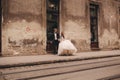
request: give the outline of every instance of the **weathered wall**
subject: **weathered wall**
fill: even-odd
[[[3,6],[2,35],[2,51],[3,55],[23,55],[40,54],[44,54],[46,50],[46,14],[45,1],[47,0],[2,0],[3,2]],[[118,8],[120,4],[120,2],[117,2],[114,0],[60,0],[60,31],[64,31],[66,39],[69,39],[74,43],[78,50],[78,52],[84,50],[90,50],[90,37],[91,39],[90,26],[89,5],[91,1],[97,2],[98,5],[99,3],[99,9],[98,14],[99,12],[98,19],[98,28],[99,48],[101,49],[105,49],[109,48],[113,49],[116,48],[120,48],[120,24],[119,19],[120,21],[120,16]]]
[[[119,37],[119,32],[118,17],[119,12],[118,14],[118,9],[117,5],[118,6],[115,1],[116,0],[97,0],[95,1],[99,1],[100,5],[101,3],[100,7],[99,22],[99,27],[98,25],[99,31],[98,30],[99,34],[99,46],[101,49],[105,49],[109,48],[113,49],[115,48],[119,48],[119,43],[120,45],[119,40],[120,40]]]
[[[77,47],[78,51],[85,50],[89,50],[90,48],[90,31],[88,15],[88,9],[89,11],[88,5],[88,1],[86,0],[61,0],[61,31],[64,31],[66,39],[70,39],[75,45]]]
[[[43,4],[43,0],[8,0],[10,1],[6,0],[7,2],[7,4],[3,5],[4,9],[4,10],[8,10],[7,11],[3,11],[4,15],[3,14],[4,19],[2,29],[2,51],[3,55],[24,55],[39,54],[43,54],[45,53],[46,39],[46,30],[44,26],[43,25],[43,20],[44,20],[42,16],[43,16],[42,7],[44,3]],[[5,1],[4,3],[6,3]]]
[[[120,5],[115,3],[119,3],[114,0],[61,0],[61,31],[64,31],[65,35],[67,39],[71,39],[75,44],[75,45],[78,49],[78,51],[83,50],[89,50],[90,48],[90,40],[91,36],[90,29],[89,9],[89,5],[91,1],[99,5],[98,16],[98,30],[99,48],[102,49],[108,49],[108,48],[112,49],[116,48],[120,48],[120,40],[119,35],[120,31],[118,20],[119,22],[118,16],[119,12],[118,11],[118,5]]]

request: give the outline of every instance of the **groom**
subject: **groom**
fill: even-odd
[[[52,37],[52,41],[54,52],[54,54],[57,54],[59,42],[60,35],[59,34],[57,28],[54,28],[54,31]]]

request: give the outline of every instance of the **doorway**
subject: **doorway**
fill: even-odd
[[[51,42],[52,38],[53,30],[55,28],[57,28],[59,32],[59,6],[60,0],[46,0],[46,11],[47,9],[46,14],[47,16],[46,17],[47,31],[47,44],[46,48],[47,52],[52,52],[53,51],[53,47]]]
[[[118,9],[118,28],[119,40],[120,38],[120,6]]]
[[[98,37],[98,13],[99,5],[95,4],[90,4],[90,24],[91,38],[91,49],[98,49],[99,48],[98,44],[99,46]]]
[[[0,6],[0,14],[1,12],[0,17],[0,57],[2,54],[2,39],[1,41],[2,34],[1,36],[2,32],[2,6]],[[1,3],[0,2],[0,4],[1,4]]]

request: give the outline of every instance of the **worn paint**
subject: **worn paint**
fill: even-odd
[[[61,7],[61,9],[64,11],[61,14],[61,27],[62,31],[64,31],[68,39],[73,39],[73,42],[77,44],[77,48],[81,50],[89,50],[91,41],[90,42],[91,35],[90,30],[90,26],[89,19],[90,21],[89,14],[89,7],[88,7],[91,1],[92,1],[95,3],[98,5],[99,5],[98,16],[98,35],[99,47],[100,49],[104,49],[111,48],[109,49],[119,48],[120,43],[119,34],[120,31],[118,30],[119,25],[117,25],[118,23],[118,18],[117,14],[120,14],[117,11],[117,5],[114,0],[92,0],[90,1],[86,0],[69,0],[62,0],[61,2],[63,3]],[[89,47],[83,46],[83,43]],[[80,4],[82,5],[79,5]]]
[[[60,14],[63,15],[61,19],[63,20],[62,23],[62,30],[64,31],[66,38],[70,40],[74,43],[78,50],[78,51],[85,50],[90,50],[90,45],[89,47],[90,43],[90,30],[88,26],[88,22],[87,24],[88,20],[85,18],[87,18],[86,13],[87,8],[86,5],[87,1],[83,0],[70,0],[72,1],[67,0],[63,1],[65,0],[62,0],[63,4],[64,2],[63,6],[60,7],[64,10],[64,12]]]
[[[85,50],[90,48],[85,46],[86,45],[88,45],[89,47],[90,41],[90,34],[89,36],[90,32],[86,27],[84,23],[72,21],[70,20],[66,22],[64,28],[65,26],[64,30],[66,38],[67,39],[74,41],[76,44],[75,44],[78,49],[79,52],[79,48],[81,50]]]
[[[5,27],[6,27],[6,31],[5,35],[6,34],[5,36],[4,34],[5,38],[3,38],[3,43],[7,44],[6,45],[5,47],[3,44],[3,48],[5,48],[9,50],[8,48],[12,47],[10,48],[12,49],[17,52],[16,47],[18,48],[23,47],[23,48],[26,47],[30,47],[33,49],[31,50],[36,50],[35,48],[39,45],[43,45],[42,33],[42,29],[40,24],[36,22],[19,21],[14,22],[10,21],[10,23],[9,21]],[[21,50],[17,51],[20,52],[20,51]],[[13,53],[14,55],[14,52]]]
[[[111,48],[109,49],[119,48],[120,50],[120,28],[119,23],[120,25],[119,19],[120,21],[120,15],[118,10],[120,2],[113,0],[60,0],[60,31],[64,31],[66,39],[70,40],[74,43],[78,50],[78,52],[81,51],[88,50],[92,49],[90,48],[91,40],[90,42],[91,37],[90,28],[90,14],[89,5],[91,1],[99,5],[98,16],[98,34],[99,48],[102,49],[106,49]],[[25,55],[40,54],[44,54],[46,51],[46,10],[45,0],[9,0],[9,1],[8,5],[5,5],[5,7],[3,11],[5,11],[3,16],[2,23],[2,51],[4,55]]]
[[[9,0],[10,2],[10,13],[16,14],[17,12],[17,14],[20,13],[29,13],[35,15],[40,15],[41,13],[41,9],[42,9],[40,5],[41,5],[41,0],[23,0],[25,1],[21,0]]]
[[[99,47],[103,49],[109,48],[114,49],[115,48],[119,48],[120,43],[119,42],[119,34],[118,27],[120,27],[116,24],[118,24],[117,17],[118,17],[117,14],[118,14],[117,11],[117,6],[114,1],[115,0],[108,0],[110,1],[106,0],[104,1],[102,0],[101,2],[102,6],[103,16],[102,15],[103,19],[102,18],[103,22],[103,26],[98,26],[102,28],[102,31],[100,30],[98,30],[102,32],[100,32],[98,32],[103,34],[99,35],[99,45],[100,43]]]
[[[42,0],[24,0],[9,0],[9,2],[4,2],[8,4],[2,5],[4,6],[3,10],[4,9],[9,11],[4,11],[5,15],[3,15],[3,20],[4,18],[2,29],[2,49],[3,55],[26,55],[45,54],[46,51],[45,50],[46,45],[45,40],[46,39],[45,34],[46,33],[42,23],[42,5],[41,7]]]
[[[110,47],[114,48],[118,47],[119,43],[118,40],[119,42],[119,37],[115,30],[113,29],[110,30],[110,31],[107,29],[105,29],[102,36],[100,38],[100,47],[103,48],[112,48]]]

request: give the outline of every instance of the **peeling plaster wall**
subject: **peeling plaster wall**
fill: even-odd
[[[99,35],[99,47],[102,49],[111,48],[109,49],[120,48],[119,45],[120,45],[119,32],[118,17],[118,13],[119,15],[117,5],[114,0],[102,0],[100,1],[102,5],[101,8],[102,10],[100,11],[103,11],[102,16],[101,16],[103,21],[101,22],[104,24],[98,27],[101,27],[102,30],[98,30],[101,32],[98,32],[102,34]]]
[[[35,1],[31,0],[23,0],[25,1],[21,0],[10,0],[10,5],[9,3],[10,7],[9,6],[10,10],[10,13],[15,13],[13,14],[20,13],[30,13],[36,15],[42,14],[41,13],[41,8],[42,10],[41,6],[42,8],[41,3],[42,0],[33,0]]]
[[[2,33],[2,51],[3,55],[25,55],[44,54],[45,52],[45,48],[46,32],[43,25],[42,20],[43,22],[42,15],[42,0],[9,0],[9,2],[7,4],[7,9],[9,9],[8,12],[4,12],[3,20]],[[6,7],[5,8],[6,10]]]
[[[70,39],[74,44],[77,47],[78,51],[85,50],[89,50],[90,48],[90,30],[88,22],[88,14],[87,16],[88,11],[87,0],[61,0],[61,24],[62,24],[61,27],[61,32],[62,30],[65,34],[66,39]]]
[[[3,8],[2,25],[2,51],[3,55],[24,55],[39,54],[43,54],[47,51],[45,51],[46,47],[46,24],[45,9],[46,11],[45,4],[45,0],[3,0],[4,2],[8,4],[3,5],[4,9]],[[89,5],[90,1],[93,1],[98,3],[100,8],[99,7],[98,24],[98,29],[99,47],[100,49],[104,49],[109,48],[113,49],[116,48],[120,48],[120,24],[119,20],[120,20],[119,14],[118,7],[120,7],[118,3],[120,3],[120,2],[116,2],[115,0],[60,0],[60,31],[64,31],[66,39],[69,39],[74,43],[78,50],[78,52],[83,50],[90,50],[90,41],[91,37],[90,28],[89,9]]]
[[[64,31],[66,38],[72,40],[76,47],[77,47],[78,51],[86,50],[90,50],[90,45],[91,41],[90,40],[91,36],[90,29],[89,9],[89,5],[91,1],[99,5],[98,18],[98,34],[99,48],[102,49],[111,49],[120,48],[120,42],[119,35],[120,31],[119,30],[118,15],[119,14],[117,6],[119,6],[115,3],[119,3],[114,1],[116,0],[61,0],[61,18],[60,16],[61,26],[60,31]]]

